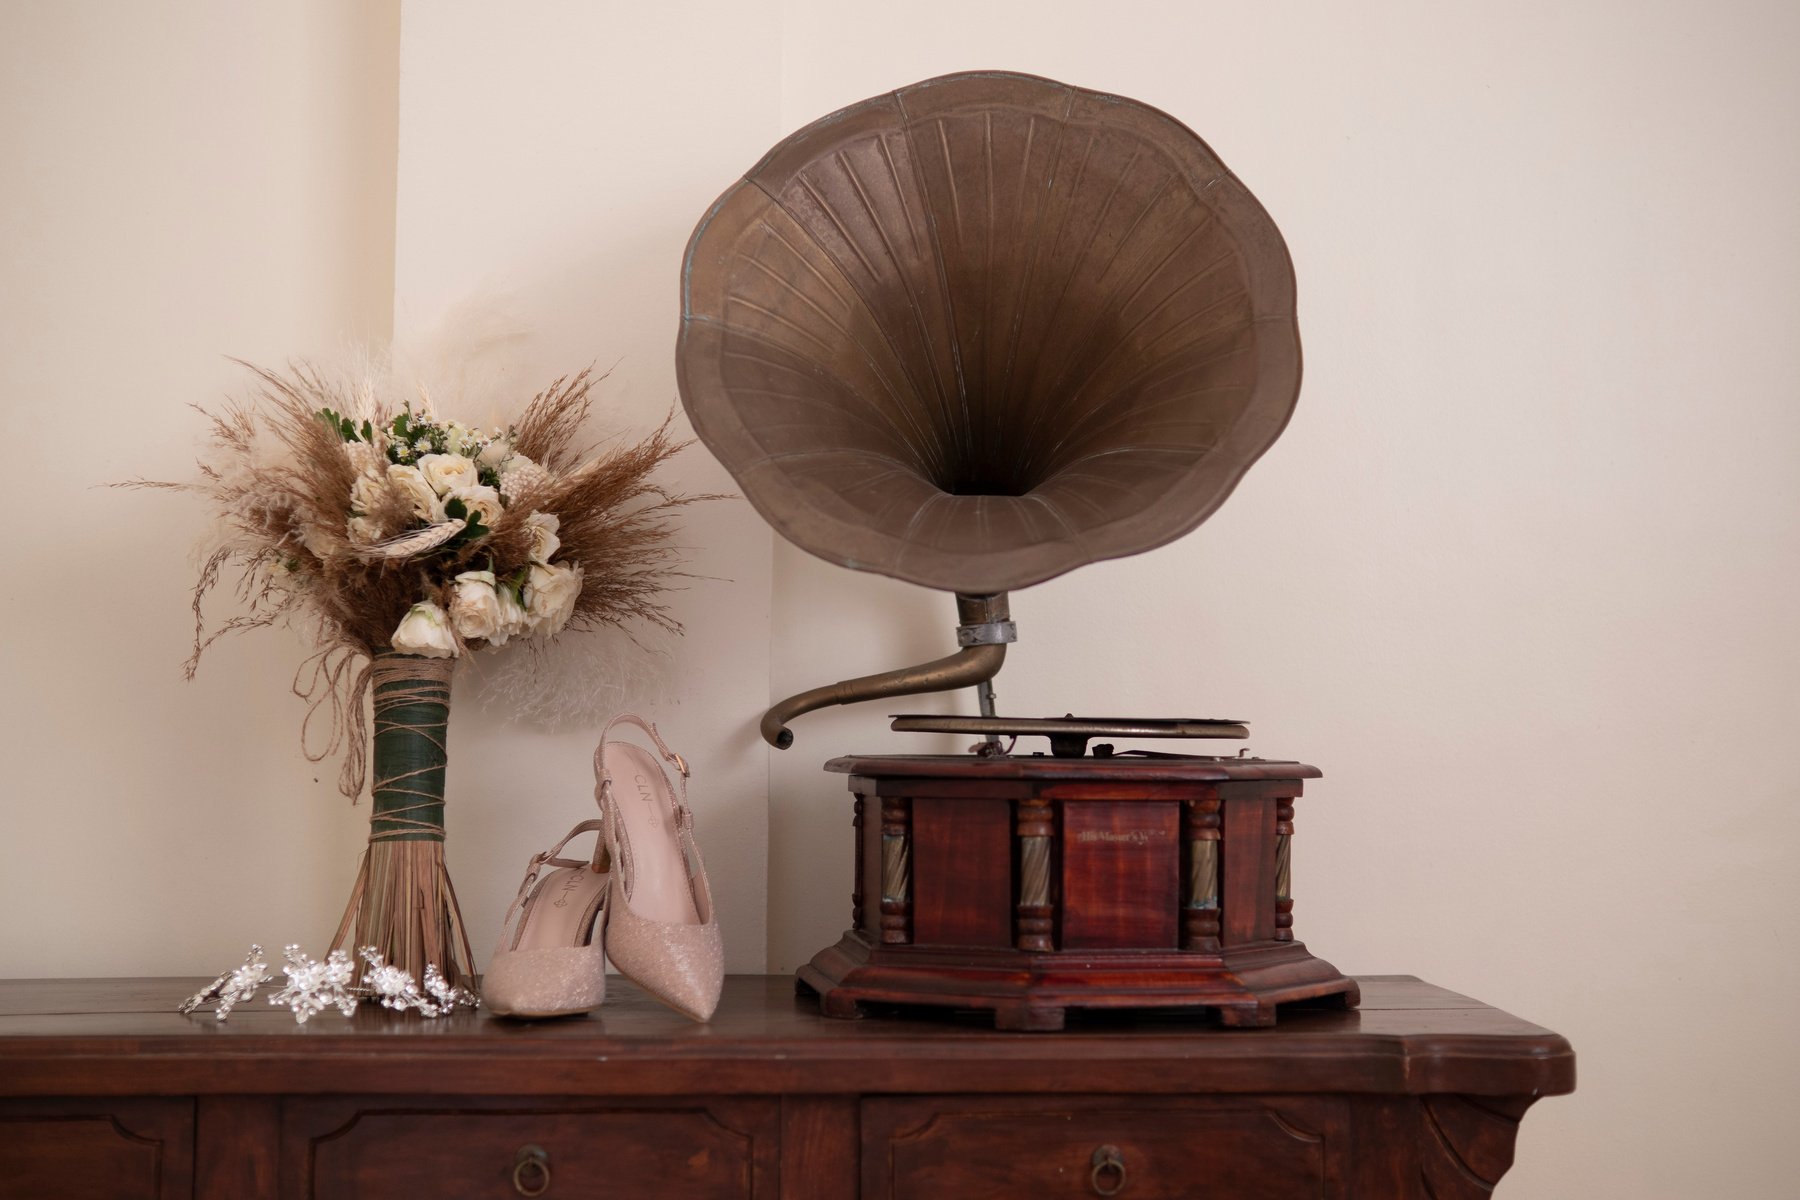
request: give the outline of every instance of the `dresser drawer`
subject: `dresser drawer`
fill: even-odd
[[[462,1106],[366,1101],[293,1104],[284,1119],[284,1200],[391,1200],[417,1195],[443,1200],[529,1196],[558,1197],[669,1195],[707,1200],[775,1195],[774,1174],[779,1165],[778,1114],[775,1104],[732,1102],[618,1104],[481,1102]]]
[[[942,1097],[933,1099],[882,1099],[865,1102],[863,1126],[863,1193],[866,1200],[937,1200],[957,1196],[1042,1198],[1120,1195],[1133,1200],[1235,1200],[1342,1200],[1346,1110],[1336,1099],[1302,1098],[1185,1099],[1162,1097],[1024,1098]]]
[[[0,1197],[56,1197],[62,1200],[169,1200],[192,1195],[193,1101],[109,1098],[105,1099],[34,1099],[27,1101],[0,1101]]]

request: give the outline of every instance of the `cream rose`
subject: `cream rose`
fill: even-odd
[[[351,495],[351,509],[359,515],[366,515],[376,509],[381,503],[386,482],[379,476],[372,474],[360,474],[353,484]]]
[[[432,658],[453,658],[458,654],[458,649],[447,614],[440,606],[429,602],[422,602],[412,606],[395,631],[391,638],[393,649],[399,652]]]
[[[498,469],[512,454],[510,440],[503,436],[498,436],[483,447],[476,459],[478,465]]]
[[[446,519],[442,501],[418,467],[398,464],[388,466],[387,480],[408,502],[414,514],[430,524],[440,523]]]
[[[453,592],[449,614],[457,633],[465,640],[486,639],[491,645],[503,645],[510,635],[504,627],[494,571],[470,571],[458,574],[453,581]]]
[[[418,465],[426,480],[438,495],[445,495],[457,489],[480,486],[478,468],[471,460],[460,454],[443,454],[429,453],[421,456]]]
[[[468,515],[479,517],[481,523],[491,528],[503,512],[501,497],[495,489],[482,485],[471,487],[458,487],[444,496],[445,503],[453,499],[462,500]]]
[[[534,564],[529,569],[522,598],[531,624],[532,635],[553,635],[561,630],[571,616],[582,585],[582,572],[579,565],[557,566]]]
[[[302,525],[299,532],[299,541],[312,554],[321,560],[325,559],[333,547],[333,540],[325,528],[310,521]]]
[[[525,519],[524,526],[531,539],[530,559],[535,563],[548,564],[562,545],[558,536],[560,521],[558,515],[539,511],[532,513]]]
[[[496,589],[497,607],[499,615],[498,627],[508,637],[529,635],[532,629],[530,617],[520,597],[519,588],[501,582]]]

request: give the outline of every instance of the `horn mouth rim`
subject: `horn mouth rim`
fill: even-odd
[[[857,102],[803,127],[779,142],[711,205],[691,236],[683,259],[682,312],[676,355],[678,389],[697,436],[724,465],[759,516],[791,543],[828,562],[939,590],[958,592],[1001,592],[1039,584],[1091,563],[1143,553],[1187,535],[1214,514],[1285,429],[1298,403],[1303,359],[1295,312],[1293,266],[1284,239],[1263,206],[1184,123],[1143,102],[1021,73],[977,70],[940,76]],[[926,108],[951,101],[959,88],[979,88],[997,81],[1026,84],[1067,97],[1071,106],[1082,99],[1162,126],[1183,169],[1206,190],[1220,224],[1232,237],[1244,275],[1255,370],[1244,407],[1219,438],[1147,500],[1065,537],[1010,546],[963,549],[927,546],[876,528],[845,503],[837,512],[764,450],[731,400],[731,386],[717,374],[717,356],[705,353],[706,342],[724,336],[728,326],[694,306],[693,283],[712,235],[780,205],[768,176],[785,177],[814,138],[828,138],[848,120],[909,122],[908,98],[921,97]]]

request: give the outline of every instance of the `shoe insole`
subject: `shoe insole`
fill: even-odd
[[[609,875],[584,867],[558,868],[543,877],[528,900],[513,950],[585,946],[592,942],[593,925],[602,902]]]
[[[674,817],[674,800],[658,761],[643,749],[628,743],[608,742],[603,749],[603,767],[611,783],[611,795],[631,859],[632,881],[629,899],[632,911],[642,918],[669,923],[700,924]]]

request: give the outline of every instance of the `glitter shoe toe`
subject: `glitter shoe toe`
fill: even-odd
[[[580,823],[552,849],[532,857],[525,877],[504,921],[500,942],[481,981],[482,1002],[493,1014],[522,1018],[542,1018],[586,1013],[603,1002],[605,991],[605,957],[603,939],[611,877],[606,868],[606,841],[598,837],[591,862],[558,857],[568,842],[584,832],[604,833],[602,821],[591,820]]]

